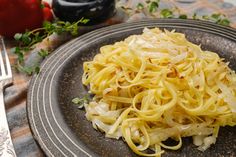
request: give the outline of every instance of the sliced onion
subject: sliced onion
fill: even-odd
[[[203,143],[203,141],[206,136],[202,135],[197,135],[192,137],[193,139],[193,144],[197,146],[201,146]]]
[[[144,57],[153,58],[158,58],[156,59],[161,58],[169,58],[170,56],[170,55],[166,53],[156,52],[144,52],[140,54],[142,55],[140,56]]]
[[[106,111],[107,113],[109,109],[108,104],[101,102],[99,102],[97,106],[94,108],[97,112],[98,114],[102,115],[106,113]]]
[[[209,148],[213,143],[214,145],[216,141],[216,137],[212,136],[208,136],[210,137],[205,137],[203,140],[203,144],[197,148],[201,151],[204,151]]]
[[[223,95],[224,101],[228,103],[230,107],[232,112],[235,113],[236,113],[236,100],[235,96],[233,96],[231,91],[230,88],[223,84],[224,83],[218,82],[218,85],[220,89],[221,90]]]
[[[110,131],[111,126],[106,124],[105,124],[99,120],[97,119],[93,119],[92,121],[98,128],[106,133],[106,131],[107,133],[109,129]]]
[[[182,61],[187,57],[188,53],[187,52],[183,52],[185,53],[182,53],[176,56],[171,59],[171,63],[175,64],[181,62]]]

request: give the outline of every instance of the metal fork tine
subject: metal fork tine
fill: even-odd
[[[3,50],[4,49],[0,50],[0,63],[1,71],[1,75],[4,76],[6,75],[5,66],[3,60],[2,51],[5,51]],[[1,42],[3,46],[3,44],[2,41],[3,43],[2,39],[1,37]]]
[[[11,67],[8,55],[6,49],[5,44],[3,38],[1,38],[1,40],[3,47],[3,51],[5,58],[5,59],[7,70],[8,77],[12,77],[12,74]]]

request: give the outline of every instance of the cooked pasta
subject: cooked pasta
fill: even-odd
[[[178,33],[174,31],[161,30],[157,28],[151,29],[145,28],[142,35],[133,35],[125,39],[112,45],[101,46],[100,53],[96,55],[92,61],[84,62],[84,73],[82,79],[83,84],[89,87],[90,93],[94,94],[94,99],[85,106],[87,120],[91,120],[94,128],[105,132],[106,137],[119,139],[121,136],[124,140],[135,153],[142,156],[159,156],[163,153],[165,149],[178,150],[182,145],[182,137],[192,137],[194,145],[197,145],[199,150],[204,151],[216,142],[220,126],[234,126],[236,123],[236,77],[235,72],[228,67],[228,64],[215,53],[208,51],[203,51],[199,45],[195,45],[186,39],[184,34]],[[168,139],[174,139],[179,144],[169,146],[163,143]],[[153,150],[153,153],[147,153],[147,149]]]

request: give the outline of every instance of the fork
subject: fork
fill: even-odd
[[[0,46],[1,44],[0,53],[0,96],[0,157],[16,157],[16,154],[13,145],[12,141],[8,124],[6,116],[6,112],[5,109],[3,91],[4,91],[4,87],[9,86],[11,83],[12,85],[12,73],[9,59],[7,53],[3,38],[0,35]]]

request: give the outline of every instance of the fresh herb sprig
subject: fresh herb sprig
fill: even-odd
[[[148,5],[148,8],[149,12],[154,13],[152,12],[156,12],[159,6],[159,4],[160,0],[156,0],[154,1],[150,1]]]
[[[138,3],[137,5],[137,9],[140,10],[144,9],[144,5],[142,3]]]
[[[228,20],[226,17],[226,16],[219,13],[215,14],[217,13],[215,13],[209,16],[206,15],[202,16],[202,20],[203,19],[214,22],[215,23],[226,26],[229,26],[230,24],[229,18]]]
[[[17,55],[16,68],[18,71],[23,72],[29,75],[30,75],[34,72],[38,73],[39,71],[39,63],[36,63],[35,66],[31,67],[26,67],[24,64],[25,58],[27,53],[31,50],[35,48],[35,44],[41,42],[46,38],[52,34],[55,33],[59,35],[63,33],[67,32],[73,36],[79,35],[78,34],[78,28],[79,30],[78,24],[85,24],[90,20],[86,19],[83,18],[78,21],[73,23],[62,21],[56,21],[52,23],[47,21],[44,22],[42,28],[39,28],[31,31],[27,31],[24,33],[19,33],[15,34],[14,39],[18,42],[18,46],[12,48],[12,52]],[[41,50],[37,54],[43,58],[44,58],[49,54],[49,50],[40,49]]]
[[[86,95],[85,96],[81,98],[77,97],[73,99],[72,100],[73,103],[79,106],[77,107],[80,108],[80,109],[84,107],[84,105],[89,103],[89,97],[90,96]]]
[[[161,18],[173,18],[174,16],[172,11],[168,9],[163,9],[162,11],[161,9],[160,15],[161,13]]]
[[[183,14],[179,11],[177,13],[174,11],[178,10],[180,10],[176,7],[173,9],[169,9],[167,8],[163,9],[159,9],[160,4],[160,0],[147,0],[143,3],[139,3],[137,4],[136,11],[143,11],[146,13],[148,12],[151,16],[153,16],[161,18],[174,18],[185,19],[204,20],[210,21],[218,24],[226,26],[230,26],[230,20],[226,18],[226,16],[219,13],[214,13],[210,15],[198,16],[195,12],[192,17],[189,16],[185,14]],[[147,10],[147,12],[146,12],[143,10]]]

